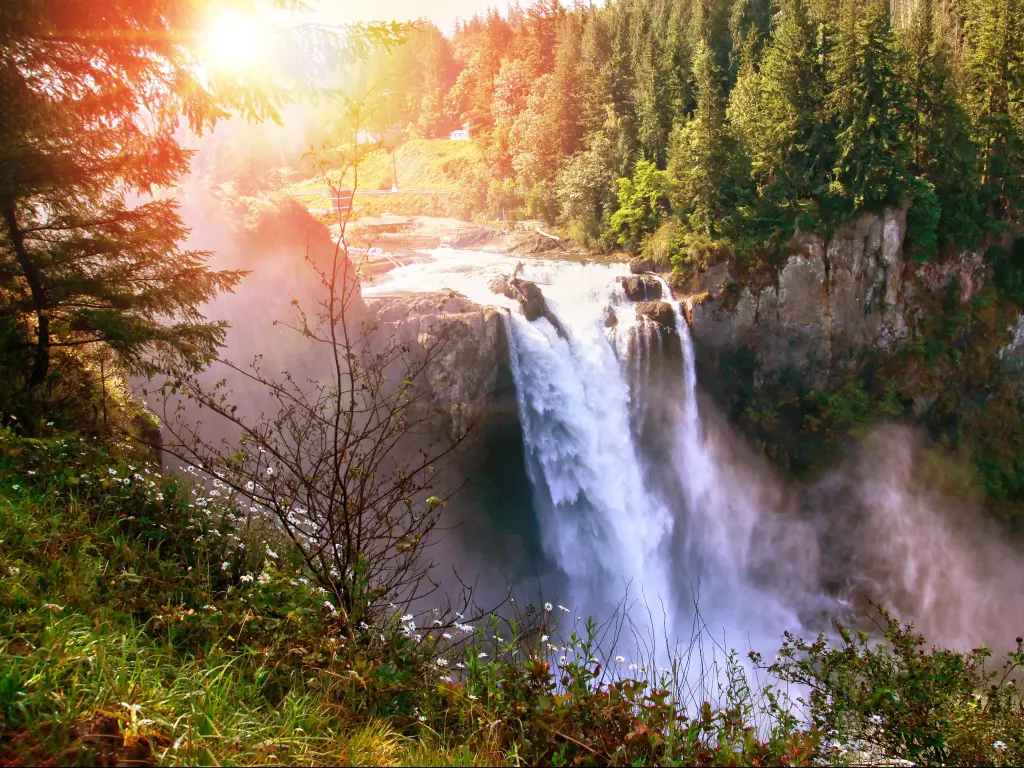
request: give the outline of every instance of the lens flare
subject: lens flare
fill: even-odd
[[[218,71],[239,74],[248,74],[260,66],[267,51],[270,40],[266,27],[257,19],[234,10],[226,10],[219,13],[211,20],[206,37],[206,57],[210,65]]]

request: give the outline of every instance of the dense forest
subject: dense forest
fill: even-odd
[[[565,223],[579,242],[682,259],[709,253],[729,253],[757,259],[768,258],[796,229],[826,231],[863,209],[910,205],[909,247],[924,261],[946,248],[976,247],[986,238],[1020,222],[1024,188],[1024,11],[1015,0],[824,1],[820,0],[636,0],[567,8],[555,0],[543,0],[524,10],[517,6],[459,22],[450,39],[426,22],[396,54],[380,53],[361,70],[364,86],[396,87],[380,105],[376,120],[401,124],[413,136],[439,137],[464,124],[485,148],[486,174],[472,180],[480,210],[519,210],[520,215]]]

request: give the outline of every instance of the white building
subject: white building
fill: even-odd
[[[469,126],[468,123],[461,128],[450,133],[450,140],[457,141],[466,141],[470,140]]]

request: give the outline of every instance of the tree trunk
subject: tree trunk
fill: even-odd
[[[17,259],[30,289],[31,296],[37,319],[37,331],[36,352],[32,370],[28,382],[30,388],[39,387],[45,380],[48,372],[50,355],[50,321],[45,293],[42,283],[40,271],[27,252],[22,234],[17,224],[15,206],[13,198],[3,198],[0,208]]]

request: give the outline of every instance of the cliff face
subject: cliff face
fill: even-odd
[[[741,358],[749,370],[753,390],[769,389],[785,392],[825,387],[858,367],[868,351],[891,349],[915,336],[923,314],[919,300],[925,295],[942,295],[954,278],[958,280],[962,301],[971,298],[985,283],[983,254],[971,251],[941,265],[921,264],[905,259],[906,210],[888,210],[880,214],[867,214],[826,240],[818,236],[798,234],[793,241],[791,254],[773,282],[737,286],[728,271],[720,266],[697,275],[687,283],[683,302],[692,325],[702,379]]]
[[[436,405],[447,410],[454,404],[460,404],[458,409],[450,411],[453,428],[457,428],[478,417],[489,423],[515,418],[516,398],[509,362],[508,342],[503,318],[498,310],[480,306],[455,293],[376,298],[366,300],[369,313],[400,341],[409,344],[412,354],[434,345],[441,336],[445,336],[436,357],[427,368],[421,382]]]

